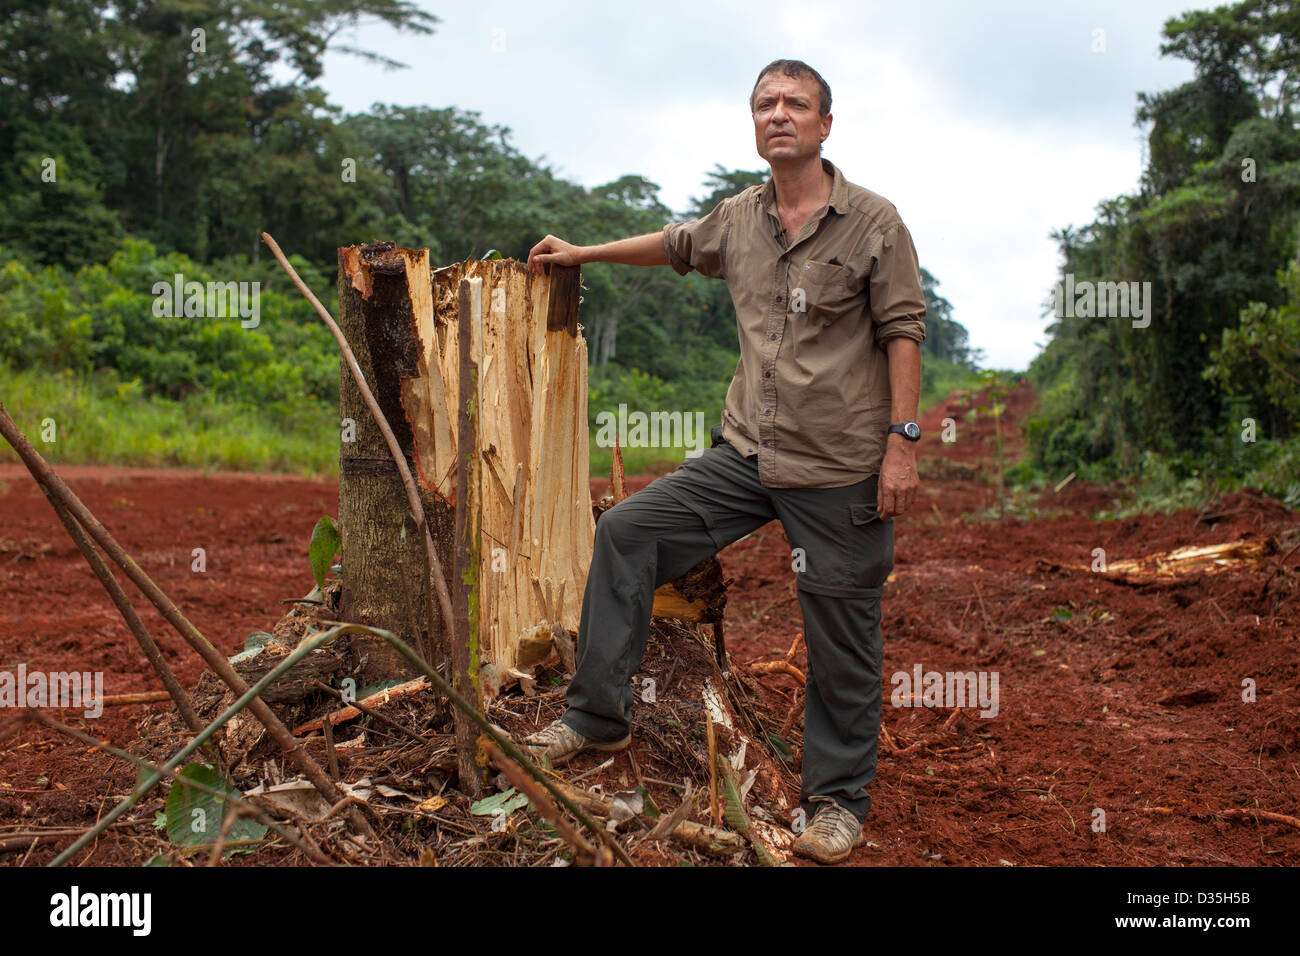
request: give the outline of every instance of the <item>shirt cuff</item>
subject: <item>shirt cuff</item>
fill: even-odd
[[[679,275],[685,275],[695,268],[681,256],[674,247],[670,231],[678,224],[670,223],[663,228],[663,244],[671,266]]]
[[[888,321],[877,328],[874,335],[874,342],[877,347],[883,348],[888,341],[895,338],[905,337],[921,343],[926,339],[925,324],[923,320],[905,317]]]

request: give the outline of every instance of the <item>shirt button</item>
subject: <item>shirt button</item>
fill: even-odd
[[[766,370],[764,374],[765,374],[765,377],[771,377],[771,370]]]
[[[766,409],[764,413],[765,415],[769,415],[771,414],[771,410],[770,409]]]
[[[764,447],[768,447],[772,446],[770,441],[766,441],[762,443]]]
[[[775,340],[778,336],[774,333],[770,335],[770,340]]]
[[[783,296],[781,295],[777,295],[775,300],[779,303],[783,301]]]

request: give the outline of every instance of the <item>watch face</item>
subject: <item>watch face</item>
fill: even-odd
[[[907,437],[913,440],[919,439],[921,432],[918,424],[914,422],[904,423],[904,432]]]

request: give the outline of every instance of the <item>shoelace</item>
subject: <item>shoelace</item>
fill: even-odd
[[[545,728],[535,736],[535,739],[546,745],[559,741],[568,728],[551,725]]]
[[[845,812],[837,804],[815,816],[810,828],[817,837],[828,838],[840,832],[840,815]]]

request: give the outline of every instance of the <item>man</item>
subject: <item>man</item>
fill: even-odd
[[[648,638],[654,589],[774,518],[780,518],[792,548],[808,658],[801,801],[806,821],[795,851],[823,862],[839,862],[863,841],[862,825],[872,802],[865,789],[875,776],[882,698],[880,608],[881,588],[893,566],[893,518],[912,507],[918,485],[914,447],[925,308],[916,251],[896,209],[881,196],[848,182],[819,152],[832,126],[830,89],[820,75],[802,61],[777,60],[761,70],[750,99],[757,153],[771,165],[771,180],[725,200],[701,220],[669,224],[660,232],[582,248],[548,235],[529,252],[528,268],[599,261],[639,265],[670,265],[681,275],[693,270],[727,281],[736,309],[741,353],[714,446],[604,513],[598,523],[581,616],[578,661],[563,717],[524,742],[559,765],[583,749],[621,750],[630,743],[631,681]]]

